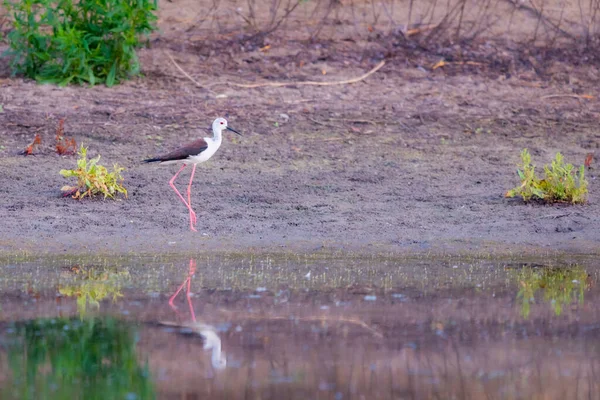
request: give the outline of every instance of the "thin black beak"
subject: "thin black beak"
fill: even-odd
[[[234,129],[229,127],[226,127],[226,129],[231,131],[241,136],[242,136],[241,133],[240,133]]]

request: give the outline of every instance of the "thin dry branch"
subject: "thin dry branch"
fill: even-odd
[[[303,86],[307,85],[316,86],[327,86],[351,84],[359,82],[365,79],[380,69],[385,65],[385,61],[382,61],[372,69],[366,73],[359,77],[341,81],[320,82],[316,81],[287,82],[270,82],[251,84],[244,84],[231,82],[219,83],[214,85],[221,85],[225,84],[237,87],[244,88],[274,87],[293,86]]]
[[[309,120],[319,125],[327,127],[331,127],[341,129],[345,129],[345,127],[338,125],[332,124],[328,124],[317,120],[310,117],[307,117]]]
[[[429,31],[437,27],[437,24],[427,24],[429,25],[425,25],[406,30],[406,36],[413,36],[424,32]]]
[[[485,66],[486,64],[484,63],[472,61],[449,61],[441,60],[432,66],[432,70],[434,70],[447,65],[453,65],[451,64],[460,65],[464,65],[481,66]]]
[[[548,95],[540,97],[543,99],[557,98],[564,97],[580,99],[584,99],[589,100],[594,99],[594,96],[592,95],[585,94],[581,95],[569,94],[555,94],[551,95]]]
[[[523,10],[538,18],[538,23],[540,22],[551,27],[557,32],[559,32],[562,36],[573,39],[573,35],[566,31],[562,29],[555,23],[543,14],[543,6],[542,10],[538,10],[533,2],[530,2],[531,6],[529,6],[517,0],[502,0],[512,5],[517,10]]]
[[[203,88],[205,87],[193,78],[181,67],[179,65],[174,59],[168,52],[165,52],[166,54],[174,65],[180,72],[197,86]]]

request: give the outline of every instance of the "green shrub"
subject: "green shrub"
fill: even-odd
[[[91,160],[87,161],[87,149],[82,145],[78,153],[80,157],[77,162],[77,169],[73,170],[61,170],[60,174],[65,177],[76,177],[78,181],[76,186],[65,186],[61,189],[65,196],[70,195],[76,199],[81,199],[86,196],[91,197],[101,194],[105,197],[115,198],[117,193],[123,193],[127,198],[127,190],[122,186],[123,178],[120,173],[125,169],[115,164],[113,168],[113,172],[109,172],[104,166],[98,164],[100,157],[99,155]]]
[[[521,196],[525,202],[534,199],[541,200],[550,203],[560,202],[577,203],[585,203],[587,194],[587,182],[585,178],[585,169],[583,165],[579,168],[578,174],[572,164],[565,164],[561,153],[557,153],[550,167],[546,165],[544,166],[545,178],[541,179],[535,174],[535,165],[531,165],[531,156],[526,148],[521,152],[522,164],[517,172],[521,180],[521,185],[507,192],[504,197],[510,197]]]
[[[153,13],[158,6],[155,0],[4,0],[5,5],[13,17],[13,30],[7,35],[10,47],[6,54],[12,57],[11,66],[14,73],[22,74],[42,82],[63,85],[71,83],[87,83],[91,85],[104,82],[108,87],[140,71],[135,49],[141,46],[140,35],[147,35],[155,29],[154,23],[157,19]]]

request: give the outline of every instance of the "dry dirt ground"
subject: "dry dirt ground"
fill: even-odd
[[[504,199],[503,194],[518,183],[516,167],[521,149],[528,148],[538,166],[550,162],[557,150],[577,166],[600,145],[598,97],[600,86],[597,64],[588,58],[518,54],[482,41],[473,49],[473,64],[456,63],[432,69],[442,53],[450,60],[454,47],[434,53],[401,47],[393,37],[373,34],[360,41],[319,39],[298,42],[275,34],[248,40],[234,32],[205,42],[178,28],[177,19],[183,5],[161,2],[161,30],[139,54],[144,75],[117,87],[56,87],[10,77],[6,59],[1,63],[0,112],[0,251],[137,253],[171,251],[277,249],[314,250],[322,247],[377,252],[496,252],[564,250],[575,252],[598,252],[600,241],[600,189],[594,168],[588,171],[590,203],[580,206],[547,206]],[[76,156],[58,156],[52,149],[58,119],[66,117],[65,134],[88,146],[91,155],[101,154],[104,165],[122,164],[129,197],[120,201],[74,200],[60,196],[60,188],[69,182],[58,171],[75,166]],[[191,198],[198,215],[198,234],[188,231],[188,213],[167,184],[178,167],[141,164],[141,160],[165,152],[202,135],[216,116],[227,116],[230,125],[243,133],[241,139],[228,134],[215,157],[198,168]],[[224,82],[333,81],[359,77],[383,59],[385,66],[361,82],[346,85],[237,88]],[[39,133],[44,141],[34,156],[17,155]],[[176,68],[168,54],[203,87],[198,87]],[[183,189],[189,175],[183,172],[178,183]]]

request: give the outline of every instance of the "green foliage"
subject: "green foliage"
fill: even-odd
[[[13,30],[7,35],[10,46],[7,54],[12,56],[11,66],[14,73],[20,73],[42,82],[63,85],[71,83],[105,83],[108,87],[140,71],[135,49],[141,46],[140,35],[146,35],[155,30],[156,17],[153,13],[157,8],[157,0],[4,0],[5,5],[13,17]]]
[[[535,303],[535,294],[541,289],[544,293],[543,300],[550,304],[556,315],[561,315],[563,307],[570,305],[570,304],[575,301],[582,305],[584,298],[584,292],[588,277],[587,272],[581,268],[566,269],[550,268],[541,269],[527,267],[519,272],[517,279],[520,285],[520,289],[517,295],[517,301],[520,305],[522,317],[527,318],[530,313],[531,303]]]
[[[552,162],[551,166],[544,166],[545,178],[541,179],[535,174],[535,165],[531,164],[531,156],[526,148],[521,152],[522,164],[517,171],[521,181],[521,185],[507,192],[505,197],[510,197],[521,196],[525,202],[534,199],[538,199],[550,203],[560,202],[573,203],[585,203],[587,194],[587,181],[585,178],[585,169],[583,164],[576,173],[572,164],[565,164],[561,153],[557,153],[555,158]]]
[[[78,153],[80,157],[77,162],[77,169],[73,170],[61,170],[60,174],[65,177],[76,177],[78,181],[77,186],[64,186],[61,190],[67,195],[71,194],[74,199],[81,199],[87,196],[92,197],[99,194],[104,195],[104,198],[109,197],[114,199],[117,193],[123,193],[127,198],[127,190],[122,186],[123,178],[120,173],[125,169],[115,164],[113,167],[113,172],[110,172],[103,166],[97,164],[100,159],[100,155],[88,161],[87,158],[87,149],[82,145]]]
[[[4,379],[0,392],[0,399],[88,399],[92,400],[109,399],[154,399],[156,396],[147,365],[140,365],[135,349],[136,335],[131,325],[112,318],[102,318],[81,320],[60,318],[24,321],[12,324],[5,340],[1,343],[9,368],[3,373],[12,377]]]

